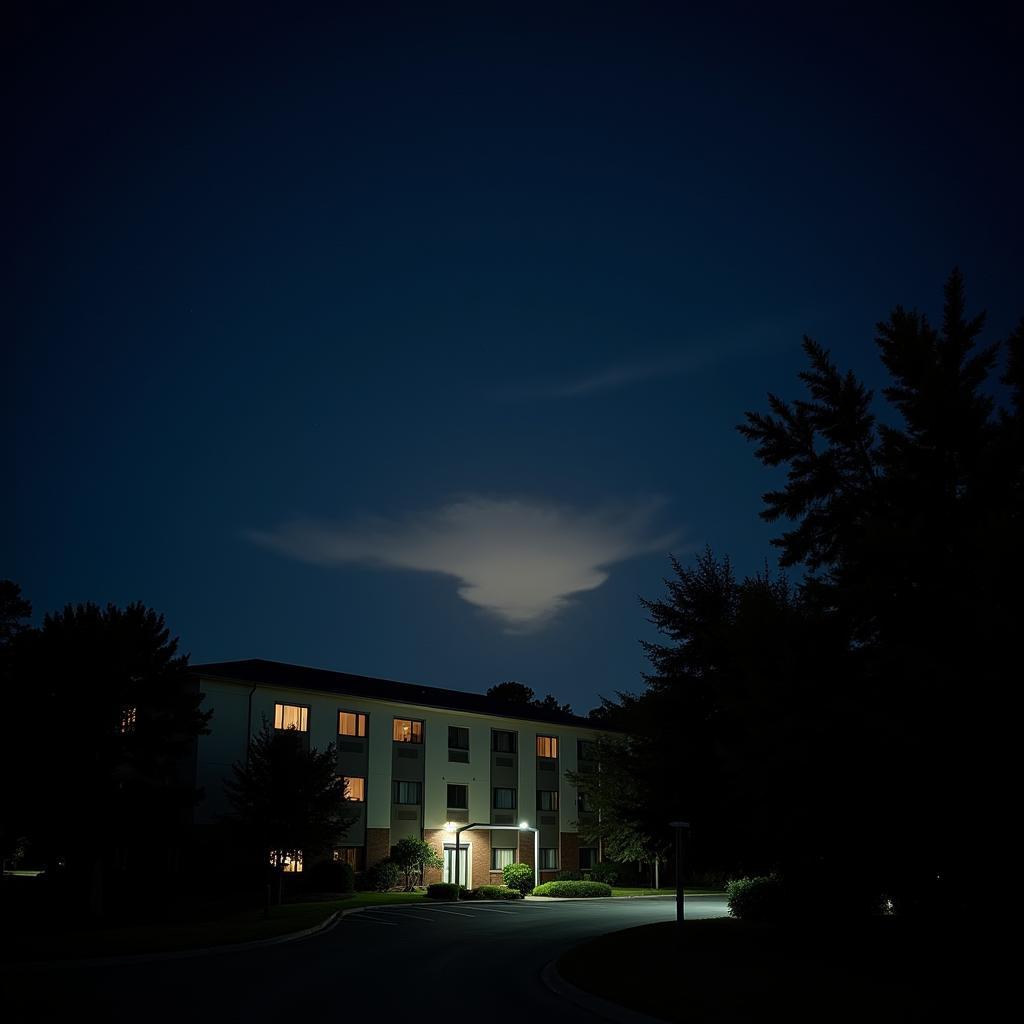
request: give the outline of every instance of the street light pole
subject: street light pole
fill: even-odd
[[[675,865],[676,883],[677,935],[681,935],[684,918],[684,900],[683,877],[684,850],[685,838],[690,826],[689,822],[679,821],[675,821],[668,823],[675,831]]]

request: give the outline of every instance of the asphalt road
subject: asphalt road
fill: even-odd
[[[330,932],[309,939],[242,952],[99,968],[32,969],[3,979],[19,1009],[11,1019],[20,1023],[80,1019],[84,1015],[106,1022],[178,1021],[185,1024],[216,1020],[218,1024],[316,1020],[377,1021],[406,1018],[411,1021],[459,1020],[465,1012],[477,1007],[489,1023],[535,1019],[593,1023],[599,1018],[551,993],[539,979],[542,968],[567,948],[599,934],[674,918],[674,900],[658,898],[591,902],[524,902],[376,908],[347,916]],[[688,897],[687,918],[715,917],[728,912],[720,897]]]

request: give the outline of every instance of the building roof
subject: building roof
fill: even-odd
[[[485,695],[289,664],[261,659],[242,660],[192,665],[191,670],[198,676],[285,688],[295,688],[470,712],[487,715],[574,726],[603,731],[606,727],[577,715],[520,705],[513,705],[498,701]]]

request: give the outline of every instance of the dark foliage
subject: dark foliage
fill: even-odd
[[[568,714],[573,714],[572,706],[567,703],[559,703],[553,695],[548,694],[542,699],[537,699],[532,688],[515,681],[506,681],[490,687],[487,691],[487,696],[512,708],[519,707],[524,707]]]
[[[537,896],[565,898],[581,898],[610,897],[612,893],[611,887],[605,883],[590,881],[553,881],[544,883],[536,888],[533,894]]]

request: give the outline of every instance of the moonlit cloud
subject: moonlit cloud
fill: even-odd
[[[539,629],[568,604],[573,595],[595,589],[607,580],[610,566],[645,552],[665,550],[678,538],[676,534],[655,531],[652,524],[665,503],[653,499],[630,504],[608,505],[588,512],[539,501],[472,497],[402,521],[373,521],[349,526],[296,521],[269,531],[250,532],[253,541],[305,562],[327,565],[362,563],[379,567],[441,573],[457,579],[460,598],[496,616],[508,632],[521,633]]]

